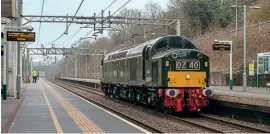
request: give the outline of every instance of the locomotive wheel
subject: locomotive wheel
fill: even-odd
[[[157,97],[156,101],[156,105],[155,103],[154,109],[156,112],[160,112],[162,109],[162,101],[160,101]]]
[[[154,111],[159,112],[160,112],[161,108],[159,103],[154,106]]]
[[[108,97],[111,97],[112,93],[112,88],[109,88],[108,91]]]
[[[132,103],[136,100],[134,100],[135,93],[132,91],[128,93],[128,98],[131,103]]]
[[[139,105],[141,102],[141,94],[139,92],[136,96],[135,103],[137,105]]]
[[[168,114],[169,113],[169,109],[166,107],[164,107],[163,112],[163,113]]]
[[[108,96],[108,87],[104,88],[106,87],[104,87],[103,91],[106,97]]]
[[[116,97],[117,92],[116,94],[117,91],[117,88],[115,86],[112,91],[112,96],[114,100]]]
[[[164,106],[163,113],[168,114],[172,114],[172,109]]]

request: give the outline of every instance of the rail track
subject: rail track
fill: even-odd
[[[270,131],[270,130],[266,130],[249,126],[241,124],[238,124],[230,121],[222,120],[215,118],[205,114],[198,114],[198,117],[194,118],[181,118],[161,113],[159,113],[149,109],[146,111],[152,114],[156,114],[159,116],[166,118],[170,118],[170,120],[175,120],[189,124],[209,131],[210,132],[218,133],[231,132],[231,133],[235,132],[244,132],[269,133]],[[63,80],[47,79],[50,81],[55,84],[64,88],[84,98],[117,114],[127,119],[144,128],[152,132],[162,133],[162,131],[152,127],[146,124],[144,124],[135,119],[129,117],[119,112],[100,103],[88,97],[82,93],[74,91],[79,90],[97,95],[104,97],[104,95],[102,91],[97,89],[77,84],[71,82],[61,81]],[[126,103],[124,104],[145,110],[146,110],[146,108],[128,103],[126,102],[120,102],[122,103]],[[110,100],[114,101],[114,98]]]

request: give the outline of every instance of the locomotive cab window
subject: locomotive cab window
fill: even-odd
[[[171,48],[187,49],[196,49],[195,45],[190,41],[184,38],[176,37],[170,37],[169,42]]]
[[[155,48],[155,51],[156,53],[164,50],[168,47],[167,38],[164,39],[160,41],[160,42],[156,44],[154,48]]]
[[[183,45],[182,40],[183,42],[182,38],[176,37],[171,37],[170,40],[170,47],[173,48],[183,48]]]

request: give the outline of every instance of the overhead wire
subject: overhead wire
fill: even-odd
[[[103,11],[105,11],[110,7],[117,1],[115,0],[111,2]],[[83,28],[79,28],[73,35],[71,38],[71,39],[77,35],[82,29]],[[86,24],[85,27],[89,26],[91,24]],[[96,17],[98,17],[103,13],[101,13]]]
[[[130,2],[132,0],[129,0],[125,3],[119,8],[110,16],[112,16],[116,13],[122,8]],[[88,32],[84,37],[88,36],[90,33],[94,31],[93,29],[92,31]],[[98,24],[98,26],[99,26],[99,25]]]
[[[130,2],[132,0],[129,0],[125,3],[119,8],[110,16],[112,16],[116,13],[122,8]],[[87,37],[88,35],[94,31],[94,29],[92,30],[86,34],[83,38]],[[76,44],[80,42],[80,40],[75,43],[73,44]],[[100,26],[99,24],[97,27]],[[107,19],[103,20],[104,21]]]
[[[38,36],[37,44],[36,48],[38,46],[40,38],[41,30],[41,22],[40,22]],[[43,16],[44,2],[46,0],[43,0],[42,3],[41,16],[42,17]]]
[[[115,0],[114,1],[110,3],[111,4],[107,6],[103,11],[105,11],[117,1]],[[73,38],[81,29],[81,28],[72,36]],[[86,26],[85,24],[85,27],[90,25],[91,24],[87,24]],[[96,17],[98,17],[103,13],[101,13]]]
[[[80,7],[78,7],[76,12],[72,18],[71,22],[69,24],[66,29],[67,31],[68,29],[76,16],[82,5],[84,1],[85,0],[82,0],[79,6]],[[57,38],[51,42],[45,45],[49,45],[53,43],[62,37],[65,33],[65,32],[62,34]]]

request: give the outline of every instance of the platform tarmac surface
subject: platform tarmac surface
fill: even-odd
[[[9,133],[151,133],[146,130],[130,122],[87,101],[70,92],[43,79],[39,79],[37,83],[32,83],[28,86],[26,91],[24,93],[25,98],[12,125],[9,130]]]
[[[239,86],[234,86],[232,90],[230,90],[228,86],[210,86],[210,89],[213,89],[214,93],[214,94],[211,98],[211,99],[216,100],[228,102],[237,103],[241,104],[257,106],[264,107],[270,107],[270,93],[269,89],[267,92],[266,88],[247,87],[245,92],[243,91],[243,87]]]

